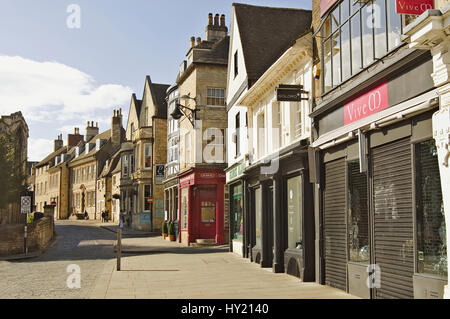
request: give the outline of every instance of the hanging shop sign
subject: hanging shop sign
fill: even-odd
[[[304,95],[310,93],[303,90],[303,86],[299,85],[279,85],[276,90],[277,94],[277,101],[280,102],[299,102],[305,100],[309,100],[309,98],[304,96]]]
[[[165,176],[165,165],[156,165],[156,169],[155,182],[158,186],[159,185],[163,184]]]
[[[320,3],[320,15],[321,17],[338,1],[336,0],[321,0]]]
[[[434,9],[434,1],[432,0],[396,0],[396,10],[397,14],[401,14],[420,15],[427,10],[432,9]]]
[[[371,115],[381,111],[389,107],[388,98],[388,93],[387,82],[385,82],[380,85],[360,96],[352,100],[344,106],[344,119],[345,125],[358,121]]]

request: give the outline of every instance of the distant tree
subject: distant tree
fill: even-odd
[[[27,190],[28,186],[26,182],[26,177],[24,169],[24,163],[21,158],[21,144],[23,141],[20,129],[14,134],[0,136],[0,208],[6,208],[10,204],[15,202],[19,203],[21,194]]]

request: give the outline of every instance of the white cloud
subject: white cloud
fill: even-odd
[[[42,160],[53,151],[53,142],[52,140],[44,139],[39,139],[29,138],[28,141],[28,153],[29,161],[40,161]]]
[[[131,88],[115,84],[96,85],[95,81],[90,75],[69,66],[56,62],[39,62],[17,56],[0,56],[0,113],[5,114],[14,112],[20,109],[29,119],[42,122],[65,121],[71,120],[81,114],[88,117],[94,115],[96,111],[111,110],[120,106],[128,105],[132,92]]]
[[[132,92],[130,87],[114,84],[98,84],[93,77],[75,68],[56,62],[40,62],[17,56],[0,56],[0,115],[21,111],[30,127],[30,137],[28,143],[28,157],[34,161],[40,161],[53,150],[53,140],[61,133],[70,134],[74,132],[74,126],[80,128],[80,133],[84,134],[87,121],[98,122],[101,132],[110,128],[113,110],[120,108],[124,110],[128,109]],[[123,110],[123,121],[126,126],[126,114]],[[64,141],[67,137],[63,136]]]

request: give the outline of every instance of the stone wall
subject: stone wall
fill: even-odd
[[[0,256],[6,256],[20,254],[24,253],[24,224],[14,224],[12,225],[0,225]],[[53,238],[53,219],[45,217],[37,221],[27,225],[27,242],[28,252],[33,252],[44,248],[49,241]]]

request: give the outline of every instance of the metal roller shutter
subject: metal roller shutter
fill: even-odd
[[[347,285],[347,265],[346,242],[346,224],[345,213],[346,209],[345,176],[345,159],[341,159],[336,161],[325,164],[325,179],[324,202],[323,227],[324,241],[325,273],[325,283],[330,286],[338,288],[346,291]]]
[[[379,266],[381,271],[381,279],[380,288],[375,289],[375,298],[413,298],[414,247],[413,224],[412,191],[411,147],[409,138],[384,145],[373,149],[373,196],[374,218],[374,244],[375,264]]]

